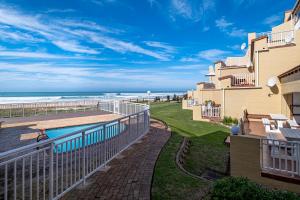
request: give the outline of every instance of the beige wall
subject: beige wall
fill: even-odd
[[[210,100],[215,101],[216,104],[221,104],[222,102],[222,90],[217,89],[215,90],[211,89],[213,90],[203,90],[197,91],[197,99],[199,99],[199,104],[203,104],[206,101]]]
[[[279,25],[272,28],[272,32],[275,33],[285,31],[293,30],[293,21],[291,20],[286,22],[285,22]]]
[[[182,100],[182,109],[186,109],[191,110],[193,109],[193,106],[188,107],[188,100]]]
[[[207,119],[203,119],[202,116],[201,109],[201,105],[195,105],[197,106],[193,106],[193,120],[198,121],[210,121]]]
[[[288,190],[294,192],[300,193],[300,185],[289,183],[268,178],[264,177],[261,177],[260,156],[260,139],[258,138],[247,136],[231,136],[230,139],[231,140],[230,147],[230,154],[231,172],[231,176],[235,176],[235,177],[239,176],[246,177],[260,184],[271,187],[279,189]]]
[[[237,118],[240,118],[244,110],[247,109],[248,113],[253,114],[258,114],[281,113],[281,99],[279,94],[275,95],[268,95],[273,93],[269,89],[265,88],[266,89],[258,88],[245,88],[241,89],[225,89],[224,94],[225,92],[224,115],[229,116]]]
[[[221,72],[221,77],[235,74],[246,73],[250,73],[254,71],[252,71],[246,67],[229,67],[220,69],[221,70],[220,74]]]

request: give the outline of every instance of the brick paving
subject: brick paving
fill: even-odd
[[[166,131],[164,124],[157,121],[151,120],[151,127],[149,133],[143,137],[140,141],[134,144],[126,150],[120,156],[109,163],[109,169],[106,171],[101,171],[97,172],[88,179],[85,186],[81,185],[67,193],[62,199],[68,200],[81,199],[79,200],[88,199],[107,199],[111,200],[116,199],[141,199],[145,200],[150,199],[151,185],[152,177],[156,160],[162,148],[169,138],[171,133],[167,130]]]

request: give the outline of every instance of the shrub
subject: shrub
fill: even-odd
[[[246,178],[240,177],[228,177],[219,180],[215,183],[211,192],[210,199],[215,200],[299,200],[300,197],[293,193],[284,191],[275,190],[271,190],[264,188],[257,184],[251,181]]]
[[[238,119],[236,118],[234,118],[232,122],[233,124],[237,125],[238,123]]]
[[[238,123],[238,119],[230,117],[229,115],[229,117],[225,116],[224,115],[223,122],[222,120],[223,124],[230,125],[237,125]]]
[[[172,100],[172,101],[176,101],[177,100],[177,96],[178,95],[174,94]]]
[[[167,100],[165,101],[170,102],[170,97],[171,96],[167,95]]]

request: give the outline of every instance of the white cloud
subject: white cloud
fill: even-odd
[[[193,17],[192,8],[188,1],[184,0],[172,0],[172,4],[173,6],[177,12],[177,14],[178,14],[185,18],[189,18],[192,19]]]
[[[1,6],[0,9],[0,24],[7,25],[12,27],[30,32],[33,32],[42,36],[58,47],[66,51],[80,53],[96,54],[98,51],[89,47],[83,46],[81,42],[99,44],[107,48],[120,53],[136,53],[149,56],[164,61],[168,61],[170,56],[163,52],[158,52],[146,49],[134,43],[120,40],[103,34],[110,33],[119,33],[117,29],[110,29],[97,24],[93,22],[84,21],[64,20],[47,18],[47,21],[41,16],[38,17],[24,14],[11,8]]]
[[[271,26],[277,23],[282,19],[281,15],[277,14],[279,15],[273,15],[268,17],[263,20],[263,24]]]
[[[229,36],[234,37],[241,37],[241,38],[246,36],[247,34],[247,32],[243,29],[235,27],[233,23],[225,19],[225,17],[224,16],[219,19],[215,20],[216,27],[220,29],[219,30],[225,33]]]
[[[224,59],[224,57],[230,53],[232,52],[218,49],[208,49],[199,52],[195,55],[190,57],[184,57],[179,60],[182,62],[188,62],[192,63],[193,62],[210,61],[210,62]]]
[[[1,35],[0,39],[8,42],[15,41],[20,41],[30,43],[44,42],[45,40],[41,38],[35,37],[27,33],[22,32],[18,31],[14,31],[14,32],[10,29],[0,29],[0,35]]]
[[[234,37],[241,37],[241,38],[246,36],[247,34],[247,32],[243,29],[239,29],[235,27],[233,28],[229,31],[227,33],[229,36]]]
[[[172,0],[171,3],[171,10],[170,15],[171,13],[171,19],[175,20],[175,16],[180,16],[183,18],[196,22],[201,21],[199,20],[204,21],[205,19],[204,14],[206,17],[210,14],[209,13],[215,10],[215,5],[214,1],[208,0],[193,1],[183,0]]]
[[[101,6],[107,3],[113,3],[118,1],[116,0],[91,0],[90,2],[98,5],[102,5]]]
[[[198,57],[201,58],[211,61],[221,60],[225,56],[231,52],[227,51],[226,51],[218,49],[210,49],[202,51],[201,50],[198,54]]]
[[[195,64],[191,65],[183,65],[173,66],[169,67],[169,69],[173,69],[184,70],[195,70],[199,69],[198,70],[202,68],[207,67],[206,65],[202,64]]]
[[[184,57],[179,60],[182,62],[198,62],[201,60],[199,58],[191,57]]]
[[[229,27],[233,25],[233,24],[232,22],[228,22],[225,18],[224,15],[222,18],[215,20],[216,26],[217,27],[220,29],[224,29],[223,30],[228,28]]]
[[[152,8],[155,4],[157,4],[159,3],[155,0],[148,0],[149,3]]]
[[[133,53],[137,53],[145,55],[156,58],[163,61],[167,61],[169,60],[169,56],[164,53],[151,51],[129,42],[126,42],[109,37],[97,34],[93,32],[85,31],[79,31],[78,33],[83,35],[87,37],[93,41],[95,43],[100,44],[107,48],[115,51],[121,53],[125,53],[129,52]]]
[[[155,41],[145,41],[145,44],[151,47],[159,48],[164,50],[168,53],[175,53],[177,51],[176,47],[170,45],[166,43]]]
[[[62,49],[67,51],[80,53],[93,54],[98,54],[101,53],[97,51],[86,47],[84,47],[80,45],[75,41],[53,41],[53,45],[54,44]]]
[[[88,57],[76,56],[69,56],[56,54],[52,54],[44,52],[38,52],[26,51],[22,51],[18,50],[10,51],[6,49],[1,49],[0,47],[0,57],[2,57],[2,59],[11,58],[18,58],[16,59],[24,58],[43,59],[69,59],[88,60],[105,60],[101,58]]]
[[[77,11],[73,9],[50,9],[45,12],[47,13],[71,13]]]

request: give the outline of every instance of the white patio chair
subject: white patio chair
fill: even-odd
[[[292,129],[296,129],[300,128],[300,126],[295,119],[294,117],[292,120],[287,120],[288,123]]]
[[[275,128],[274,125],[271,124],[270,120],[266,118],[262,118],[262,122],[265,128],[265,132],[268,133],[280,133],[280,130]]]

